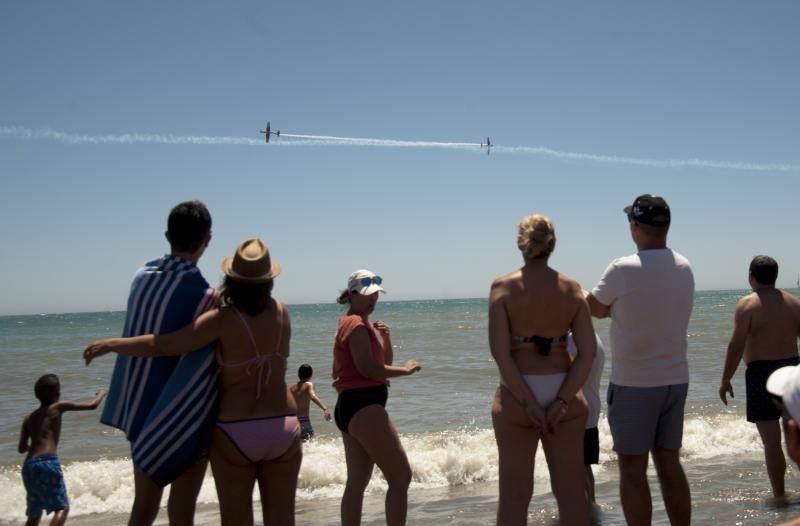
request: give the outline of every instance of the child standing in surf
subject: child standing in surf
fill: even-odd
[[[39,524],[43,512],[54,513],[50,526],[61,526],[65,524],[69,508],[67,494],[62,471],[57,453],[57,448],[60,436],[62,414],[67,411],[95,410],[108,392],[101,388],[92,402],[84,404],[67,401],[60,401],[60,382],[55,374],[47,374],[38,379],[34,387],[35,396],[41,403],[40,407],[27,416],[23,421],[18,448],[19,453],[28,453],[22,468],[22,476],[27,495],[26,526],[35,526]]]
[[[297,405],[297,411],[298,419],[301,425],[301,438],[304,442],[314,437],[314,430],[309,417],[310,402],[313,401],[323,412],[324,420],[331,421],[331,416],[326,406],[319,398],[314,390],[314,386],[311,380],[313,373],[313,368],[308,364],[304,364],[299,367],[298,372],[299,381],[290,387],[291,392]]]

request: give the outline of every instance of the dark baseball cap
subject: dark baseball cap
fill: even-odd
[[[649,194],[645,194],[637,197],[632,205],[624,208],[624,212],[627,214],[629,221],[635,221],[642,224],[658,227],[665,227],[670,225],[671,216],[669,207],[663,198]]]

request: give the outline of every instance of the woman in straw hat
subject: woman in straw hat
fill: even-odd
[[[271,259],[267,246],[260,239],[254,238],[240,243],[234,256],[225,258],[221,265],[225,276],[220,292],[223,306],[199,316],[192,324],[172,333],[100,340],[89,345],[84,352],[87,365],[96,357],[112,352],[133,356],[152,357],[180,355],[217,341],[217,360],[220,366],[220,401],[209,454],[220,503],[222,525],[253,525],[252,496],[253,485],[258,481],[265,524],[294,524],[294,504],[297,481],[302,455],[295,401],[287,388],[285,380],[290,337],[290,320],[286,306],[271,297],[273,281],[280,271],[280,265]]]
[[[519,225],[517,242],[524,259],[524,267],[496,279],[491,288],[489,310],[489,344],[500,373],[500,382],[493,402],[492,417],[499,456],[499,496],[497,525],[526,525],[528,508],[533,491],[534,458],[538,444],[541,440],[549,468],[552,489],[558,503],[560,523],[566,526],[590,524],[589,508],[584,486],[583,440],[587,409],[580,392],[590,372],[596,349],[596,340],[587,303],[578,284],[549,267],[548,260],[555,247],[555,234],[552,222],[543,214],[525,217]],[[577,349],[576,358],[572,363],[566,349],[566,334],[571,330]]]
[[[405,525],[407,506],[407,492],[412,476],[410,465],[395,428],[385,409],[388,396],[388,378],[410,375],[422,368],[416,360],[409,360],[402,366],[393,366],[393,350],[388,326],[380,321],[369,323],[369,317],[377,304],[379,292],[384,292],[381,278],[369,270],[357,270],[349,276],[346,288],[337,299],[338,304],[349,304],[348,312],[340,318],[334,344],[333,361],[334,386],[339,394],[334,413],[336,425],[342,433],[347,467],[347,479],[341,505],[341,521],[343,526],[360,525],[363,495],[371,477],[374,465],[378,464],[388,484],[385,507],[387,526]]]

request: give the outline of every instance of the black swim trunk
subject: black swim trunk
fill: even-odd
[[[340,393],[338,397],[334,412],[334,417],[337,427],[344,433],[346,433],[350,422],[354,415],[360,410],[367,406],[377,404],[385,408],[388,398],[388,389],[386,385],[349,389]]]
[[[773,401],[771,396],[766,389],[766,384],[769,377],[776,370],[786,366],[798,365],[800,358],[795,357],[779,360],[759,360],[748,363],[745,374],[746,382],[746,409],[747,421],[754,423],[758,421],[771,421],[778,420],[781,416],[781,412]]]
[[[583,442],[583,451],[584,465],[599,464],[599,432],[597,427],[593,427],[585,430]]]

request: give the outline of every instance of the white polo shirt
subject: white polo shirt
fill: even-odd
[[[694,282],[691,266],[687,259],[673,250],[667,248],[641,251],[636,254],[613,260],[591,294],[602,304],[611,306],[611,329],[612,365],[611,382],[617,385],[637,387],[653,387],[688,383],[689,377],[687,354],[687,330],[693,304]]]

